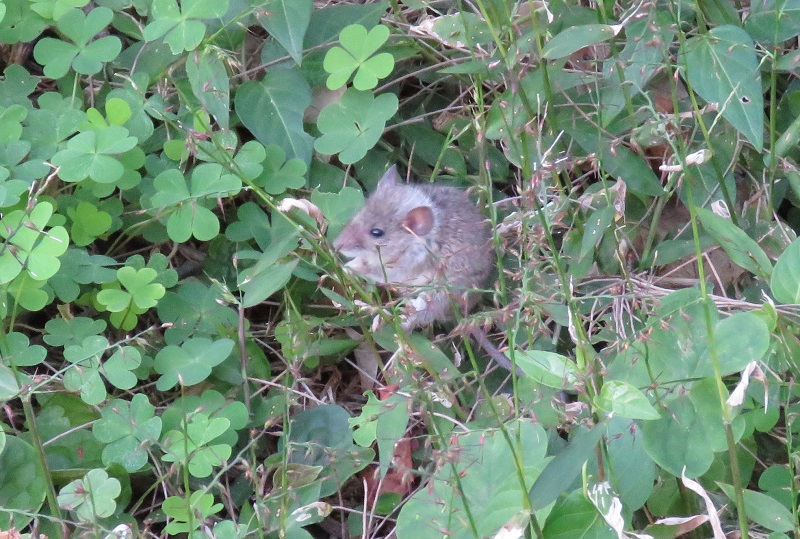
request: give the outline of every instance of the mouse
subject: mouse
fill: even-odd
[[[473,307],[479,296],[473,290],[485,287],[493,266],[493,252],[489,225],[462,189],[439,184],[414,184],[402,182],[396,165],[388,169],[380,180],[374,193],[367,198],[364,206],[342,230],[333,245],[348,261],[345,268],[376,283],[396,287],[401,295],[412,299],[402,325],[407,330],[454,318],[453,304],[464,314]]]
[[[480,296],[478,291],[486,286],[494,264],[494,252],[490,226],[465,191],[456,187],[439,184],[423,184],[403,183],[395,164],[385,172],[372,195],[367,198],[364,206],[344,228],[332,245],[348,261],[344,268],[376,283],[395,287],[401,296],[408,298],[401,326],[406,331],[455,318],[454,307],[463,315],[474,307]],[[485,335],[473,335],[480,330],[471,329],[470,333],[495,361],[508,370],[512,368],[511,361],[491,343]]]

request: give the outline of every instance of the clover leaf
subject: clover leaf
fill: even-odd
[[[112,258],[102,255],[89,255],[85,249],[69,248],[64,255],[60,257],[61,267],[58,273],[47,281],[59,299],[66,303],[72,302],[80,296],[81,289],[80,285],[93,283],[102,284],[116,281],[116,270],[108,266],[116,266],[117,262]]]
[[[323,135],[314,142],[315,149],[322,154],[330,155],[339,153],[339,160],[345,164],[351,164],[362,159],[379,140],[384,130],[386,121],[394,115],[399,105],[398,99],[394,94],[388,93],[375,97],[369,92],[348,89],[342,96],[339,102],[326,106],[318,116],[317,125]]]
[[[102,235],[110,229],[112,224],[112,218],[108,213],[101,211],[91,203],[82,201],[76,208],[68,208],[66,213],[72,219],[73,223],[71,230],[71,234],[74,244],[80,246],[85,246],[90,244],[97,238]]]
[[[22,333],[16,332],[11,332],[6,335],[5,341],[0,341],[0,352],[2,352],[3,361],[7,364],[17,367],[32,366],[38,365],[45,359],[47,352],[45,348],[39,345],[31,345],[28,337]]]
[[[28,114],[27,109],[20,105],[12,105],[8,107],[0,107],[0,144],[8,144],[19,140],[23,129],[22,122]]]
[[[101,320],[97,320],[85,317],[66,318],[55,318],[48,321],[45,325],[45,334],[42,339],[50,346],[68,346],[80,344],[85,338],[98,335],[104,332],[107,325],[105,321]]]
[[[102,336],[90,336],[85,338],[81,344],[67,346],[64,351],[64,359],[74,364],[65,372],[63,380],[64,386],[68,391],[80,392],[81,400],[88,404],[93,405],[101,403],[106,397],[106,388],[99,373],[100,363],[99,359],[108,347],[108,341]]]
[[[186,464],[191,475],[198,478],[208,477],[213,471],[213,466],[219,466],[230,457],[232,450],[231,446],[226,444],[218,444],[210,445],[211,441],[223,434],[229,429],[230,423],[228,419],[220,417],[211,419],[205,414],[199,413],[191,417],[186,427],[186,431],[174,430],[167,433],[164,440],[165,452],[161,459],[165,461]]]
[[[333,47],[326,53],[323,64],[324,69],[330,74],[326,82],[328,89],[335,90],[345,85],[352,74],[356,72],[352,85],[359,90],[369,90],[374,89],[380,79],[389,75],[394,67],[394,57],[389,53],[382,53],[372,56],[387,40],[390,33],[388,26],[377,25],[368,32],[364,26],[358,24],[354,24],[344,28],[341,32],[339,38],[340,46]]]
[[[117,279],[124,289],[108,288],[99,292],[97,296],[98,301],[105,306],[109,312],[120,312],[129,308],[132,304],[141,309],[148,309],[155,306],[160,298],[166,293],[163,285],[151,282],[157,277],[157,272],[149,267],[138,270],[128,266],[126,266],[117,270]]]
[[[89,0],[31,0],[31,4],[30,8],[44,18],[56,21],[75,8],[81,8],[88,4]]]
[[[160,437],[162,426],[161,418],[154,415],[155,409],[144,394],[139,393],[133,396],[130,402],[120,399],[111,400],[101,411],[102,417],[93,426],[92,431],[96,439],[105,444],[102,454],[103,463],[107,466],[116,463],[121,465],[129,472],[134,472],[145,466],[148,458],[147,447]]]
[[[235,195],[242,187],[241,179],[231,174],[223,174],[223,166],[216,164],[202,164],[194,169],[188,187],[182,173],[176,169],[169,169],[159,174],[153,182],[157,192],[151,198],[150,204],[152,208],[162,208],[171,212],[167,221],[167,233],[172,240],[181,243],[189,240],[192,236],[201,241],[211,240],[218,235],[220,226],[218,218],[210,209],[201,204],[205,198]]]
[[[254,180],[255,184],[263,187],[266,192],[272,195],[281,194],[290,188],[301,188],[306,186],[305,175],[307,171],[307,166],[302,160],[294,158],[287,161],[285,151],[279,146],[273,144],[265,147],[264,172]]]
[[[79,520],[86,522],[94,522],[99,519],[111,516],[116,509],[116,499],[121,492],[121,486],[119,480],[110,477],[106,471],[101,469],[92,469],[82,479],[74,480],[61,489],[58,495],[58,502],[61,507],[74,512]]]
[[[58,257],[64,254],[69,244],[69,238],[65,229],[59,225],[49,229],[45,228],[53,213],[53,205],[47,202],[39,202],[29,213],[22,210],[15,210],[5,215],[0,221],[0,237],[5,238],[6,242],[0,249],[0,285],[12,281],[24,268],[32,279],[39,281],[45,281],[51,277],[59,270],[60,264]]]
[[[122,46],[119,38],[115,36],[105,36],[93,41],[94,37],[108,26],[113,17],[113,11],[104,7],[96,7],[86,14],[80,9],[70,9],[57,21],[56,26],[72,43],[49,37],[44,38],[37,43],[34,49],[34,59],[44,66],[44,74],[51,79],[61,79],[71,68],[80,74],[91,75],[98,73],[102,68],[104,63],[114,60],[119,54]]]
[[[66,182],[77,182],[89,178],[99,183],[110,184],[120,179],[125,171],[124,165],[115,157],[134,148],[137,143],[137,138],[129,136],[127,128],[119,126],[110,126],[96,130],[88,130],[80,133],[67,142],[67,147],[55,154],[51,160],[53,164],[59,167],[59,177]]]
[[[152,4],[151,20],[142,33],[146,41],[152,41],[164,35],[164,41],[170,48],[173,54],[177,55],[184,51],[194,51],[206,35],[206,26],[200,19],[209,19],[222,17],[228,11],[228,0],[182,0],[179,6],[176,0],[154,0]]]
[[[203,521],[223,509],[224,505],[220,503],[214,503],[214,495],[199,489],[191,493],[188,504],[185,498],[178,496],[171,496],[164,500],[161,508],[166,515],[172,519],[163,530],[171,535],[186,534],[195,530],[189,523],[196,525],[198,520]]]
[[[198,281],[189,281],[184,283],[174,292],[168,292],[158,306],[158,313],[160,321],[172,323],[167,330],[165,336],[168,343],[182,342],[191,335],[207,337],[217,334],[221,328],[228,328],[232,330],[237,327],[238,319],[236,312],[224,304],[219,286],[208,286]]]
[[[190,386],[202,382],[211,374],[212,368],[221,363],[228,357],[233,349],[234,343],[231,339],[221,339],[213,342],[209,339],[203,338],[188,339],[180,346],[170,345],[159,351],[155,358],[155,371],[162,375],[157,382],[156,387],[162,392],[170,389],[179,383],[183,386]]]
[[[122,346],[111,355],[101,366],[101,371],[105,378],[115,387],[119,389],[125,390],[133,388],[136,384],[138,380],[136,376],[132,371],[136,370],[141,365],[142,359],[139,350],[131,346]]]

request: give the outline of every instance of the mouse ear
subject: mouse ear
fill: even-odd
[[[418,206],[408,212],[403,222],[403,228],[409,230],[418,236],[424,236],[430,233],[434,224],[434,215],[432,209],[428,206]]]
[[[393,187],[400,183],[400,179],[396,164],[391,166],[384,174],[378,184],[378,189],[384,189]]]

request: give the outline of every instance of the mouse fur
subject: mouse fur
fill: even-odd
[[[490,227],[464,191],[455,187],[433,184],[403,184],[394,165],[382,177],[375,192],[368,198],[364,206],[343,230],[334,243],[334,247],[344,256],[350,259],[346,268],[372,281],[397,287],[401,294],[412,298],[402,325],[407,329],[453,318],[453,302],[464,314],[477,300],[477,295],[468,290],[484,288],[493,266],[493,254]]]

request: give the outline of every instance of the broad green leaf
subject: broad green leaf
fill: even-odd
[[[349,164],[360,160],[375,146],[383,133],[386,123],[397,111],[399,104],[398,97],[390,93],[375,97],[369,92],[348,89],[342,96],[339,102],[326,106],[319,114],[317,125],[323,135],[315,141],[314,148],[319,152],[326,155],[339,154],[339,159],[342,163]]]
[[[303,43],[314,7],[313,0],[268,0],[263,8],[257,12],[256,19],[281,45],[289,54],[298,66],[302,63]]]
[[[743,29],[730,25],[722,25],[711,30],[707,33],[688,39],[679,51],[679,60],[692,89],[708,102],[718,104],[720,113],[735,128],[760,152],[763,146],[764,108],[759,65],[752,39]]]
[[[556,353],[538,350],[517,350],[514,355],[517,367],[523,371],[526,377],[530,377],[535,382],[550,387],[561,389],[573,388],[579,379],[579,373],[573,361],[566,357]]]
[[[288,282],[299,260],[295,259],[284,263],[276,263],[264,267],[256,266],[247,271],[243,272],[241,281],[239,285],[240,290],[244,293],[244,298],[242,302],[242,306],[249,307],[259,304],[284,287]]]
[[[154,283],[157,273],[153,268],[144,268],[137,270],[129,266],[125,266],[117,271],[117,277],[120,283],[131,293],[134,303],[140,308],[145,309],[153,307],[157,304],[159,299],[165,294],[165,287],[158,283]]]
[[[13,516],[13,526],[22,529],[36,516],[44,501],[47,489],[47,479],[41,468],[37,454],[33,447],[23,440],[16,436],[5,436],[5,446],[0,453],[0,468],[3,472],[0,476],[0,506],[5,510],[0,510],[0,529],[9,530],[12,525]]]
[[[0,107],[0,144],[9,144],[16,141],[20,138],[23,129],[22,122],[28,114],[28,110],[19,105],[12,105],[9,107]]]
[[[303,126],[303,112],[312,103],[310,87],[298,70],[272,70],[259,82],[252,81],[242,84],[237,91],[234,99],[235,109],[241,121],[255,137],[260,142],[266,147],[274,143],[284,149],[288,159],[296,158],[309,165],[311,161],[313,138],[305,132]]]
[[[719,216],[704,208],[697,208],[697,216],[704,228],[726,252],[734,263],[760,277],[766,280],[770,278],[772,271],[772,265],[769,259],[759,245],[742,230],[736,226],[729,220]]]
[[[279,450],[288,452],[288,460],[291,464],[318,467],[322,468],[323,484],[319,495],[323,497],[336,492],[347,479],[367,466],[374,456],[371,450],[354,445],[351,430],[348,423],[349,413],[338,405],[322,405],[298,413],[291,418],[291,427],[279,441]]]
[[[212,368],[221,363],[228,357],[233,349],[234,343],[231,339],[222,339],[214,341],[204,338],[187,339],[181,346],[166,346],[159,351],[155,358],[155,371],[162,375],[156,384],[159,391],[167,391],[179,383],[183,386],[190,386],[200,383],[210,376]]]
[[[620,145],[614,145],[612,139],[608,137],[598,137],[596,130],[588,128],[588,124],[581,124],[568,129],[568,132],[587,153],[594,154],[603,170],[610,176],[622,179],[625,183],[629,191],[642,195],[658,196],[664,193],[659,180],[647,162],[643,157]]]
[[[719,322],[714,332],[714,339],[716,344],[721,373],[724,376],[742,371],[751,362],[762,360],[770,347],[770,334],[766,323],[756,314],[744,312],[739,312],[728,317]]]
[[[432,33],[443,43],[451,47],[484,47],[492,43],[492,35],[489,25],[477,15],[465,10],[453,14],[436,17],[431,28]],[[485,61],[479,61],[485,71],[486,65]]]
[[[578,433],[573,437],[568,446],[557,455],[548,463],[534,483],[529,492],[531,506],[536,511],[543,509],[552,503],[574,479],[579,475],[585,464],[595,453],[596,447],[606,430],[604,423],[599,423],[589,430],[580,429]]]
[[[750,12],[745,22],[744,28],[754,40],[764,45],[770,45],[777,44],[800,35],[800,0],[760,0],[751,4]]]
[[[543,532],[543,536],[549,539],[571,539],[577,537],[590,537],[594,539],[614,539],[618,536],[602,517],[595,506],[584,495],[580,489],[570,493],[567,497],[557,502],[545,524]]]
[[[169,217],[167,223],[167,233],[172,240],[178,243],[185,243],[192,237],[202,241],[208,241],[216,237],[219,233],[220,228],[219,221],[214,213],[201,205],[196,201],[181,204]]]
[[[588,24],[590,25],[572,26],[562,31],[547,42],[542,49],[542,57],[549,60],[564,58],[577,51],[585,47],[608,40],[618,33],[620,29],[608,25],[600,24]]]
[[[19,379],[12,370],[4,365],[0,364],[0,401],[6,401],[11,400],[17,397],[21,388]],[[0,518],[2,518],[2,514],[0,512]]]
[[[770,288],[775,299],[782,303],[800,303],[800,239],[796,239],[780,256],[775,265],[770,282]]]
[[[643,422],[642,427],[646,451],[655,462],[670,473],[679,476],[684,471],[687,477],[694,478],[708,471],[714,459],[714,453],[723,451],[727,449],[724,427],[720,419],[722,413],[719,400],[713,379],[707,378],[694,384],[690,392],[675,392],[672,398],[664,399],[663,405],[667,408],[661,412],[659,419]],[[733,428],[740,433],[743,426],[741,422]]]
[[[653,407],[645,395],[638,389],[632,385],[622,381],[612,380],[604,383],[596,403],[598,407],[616,416],[624,418],[650,420],[660,418],[659,414]]]
[[[584,232],[580,253],[580,257],[582,258],[588,255],[593,251],[607,231],[613,221],[616,214],[616,209],[612,206],[606,206],[592,212],[588,218]]]
[[[397,537],[431,537],[438,535],[437,530],[448,529],[447,535],[454,537],[494,537],[511,518],[524,510],[524,498],[527,490],[541,474],[546,463],[547,435],[542,427],[532,422],[512,421],[504,426],[512,441],[511,446],[498,431],[474,429],[467,433],[453,432],[446,445],[453,457],[449,462],[440,462],[427,488],[418,490],[403,506],[398,517]],[[474,519],[452,518],[453,515],[466,515],[467,509]],[[453,489],[454,482],[462,487]]]
[[[230,98],[230,82],[227,70],[220,51],[212,47],[208,47],[198,53],[190,55],[186,61],[186,71],[193,93],[210,115],[214,117],[220,128],[228,130],[229,124]]]
[[[339,42],[341,46],[331,48],[326,54],[323,65],[324,69],[330,74],[326,84],[329,90],[335,90],[345,85],[355,71],[353,86],[358,90],[370,90],[376,87],[379,80],[389,75],[394,67],[394,59],[390,53],[375,54],[385,43],[390,33],[388,27],[381,25],[377,25],[369,31],[362,25],[355,24],[344,28],[340,34]]]
[[[92,469],[82,479],[74,480],[62,488],[58,495],[58,502],[60,507],[74,512],[79,520],[86,522],[95,522],[99,519],[111,516],[116,509],[116,499],[122,490],[119,480],[109,477],[107,471],[100,469]]]
[[[776,532],[789,532],[794,529],[792,512],[779,502],[767,494],[747,489],[744,489],[743,494],[746,514],[748,518],[757,524],[769,530]],[[717,482],[716,483],[733,503],[736,499],[736,495],[734,487],[728,484]]]

